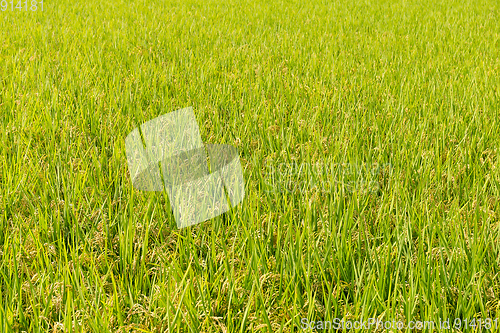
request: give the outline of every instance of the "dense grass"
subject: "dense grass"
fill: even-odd
[[[493,0],[254,1],[237,1],[236,5],[220,1],[69,1],[45,2],[43,12],[0,12],[0,246],[0,331],[150,332],[302,332],[301,320],[365,319],[374,316],[386,320],[426,320],[500,317],[499,142],[500,46],[499,3]],[[193,105],[204,142],[238,146],[246,182],[245,202],[227,214],[187,229],[177,229],[165,194],[134,191],[127,170],[124,139],[132,129],[158,115]],[[325,192],[313,187],[287,192],[269,191],[268,166],[319,163],[392,166],[375,174],[380,185],[377,191],[348,190],[341,184]]]

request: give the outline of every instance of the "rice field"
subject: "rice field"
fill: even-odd
[[[500,331],[500,149],[500,3],[493,0],[333,0],[261,0],[91,1],[35,1],[17,3],[3,0],[0,9],[0,332],[467,332]],[[189,228],[177,229],[167,193],[139,191],[132,187],[125,150],[125,137],[135,128],[156,117],[192,105],[203,142],[237,147],[245,181],[244,202],[222,215]],[[348,326],[368,320],[404,325]],[[437,325],[409,327],[417,322]]]

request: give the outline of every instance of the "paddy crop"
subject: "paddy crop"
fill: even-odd
[[[2,332],[284,332],[311,331],[310,322],[343,320],[426,321],[499,318],[500,300],[499,160],[500,128],[500,14],[497,0],[248,1],[83,1],[46,1],[42,10],[0,10],[0,323]],[[136,127],[157,116],[192,105],[205,143],[236,145],[242,162],[246,195],[242,204],[223,215],[189,228],[177,229],[166,193],[136,191],[132,186],[125,154],[125,137]],[[311,167],[306,175],[280,166],[318,165],[357,166],[364,171],[327,173]],[[276,182],[269,182],[269,167],[282,171]],[[308,185],[310,179],[336,185],[320,188]],[[354,185],[361,181],[377,185],[369,190]],[[289,186],[306,180],[308,186]]]

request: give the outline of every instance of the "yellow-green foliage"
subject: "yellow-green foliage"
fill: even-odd
[[[434,320],[450,318],[498,318],[500,293],[499,190],[500,97],[500,9],[498,0],[316,0],[304,1],[238,0],[144,1],[45,0],[43,11],[0,10],[0,332],[290,332],[302,330],[301,319],[326,321],[335,319],[356,320],[377,317],[386,320]],[[133,128],[159,115],[193,105],[204,142],[237,145],[247,186],[244,204],[221,216],[190,228],[177,230],[166,194],[134,191],[127,170],[124,139]],[[270,170],[279,170],[279,165],[315,165],[390,166],[369,174],[365,172],[304,174],[282,173],[271,183]],[[329,179],[327,191],[311,185],[280,188],[289,176],[293,182],[306,178]],[[368,178],[378,184],[376,190],[365,191],[358,185]]]

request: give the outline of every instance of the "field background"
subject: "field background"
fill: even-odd
[[[379,318],[384,320],[493,319],[500,317],[500,179],[499,169],[500,21],[499,2],[492,0],[235,1],[231,4],[223,1],[45,1],[43,12],[0,10],[0,330],[36,332],[302,332],[301,319],[318,320]],[[229,213],[189,228],[177,230],[166,194],[134,191],[127,169],[124,140],[130,130],[159,115],[193,105],[204,142],[232,144],[239,149],[246,185],[245,201]],[[377,173],[378,191],[365,191],[339,186],[323,192],[313,187],[284,192],[275,189],[269,181],[270,169],[295,163],[329,163],[361,166],[391,165]],[[346,184],[351,174],[340,174]]]

